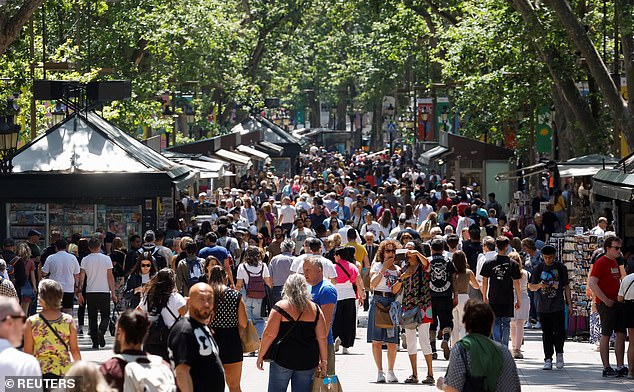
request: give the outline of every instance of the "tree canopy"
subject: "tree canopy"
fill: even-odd
[[[33,78],[96,80],[127,79],[133,83],[133,100],[112,103],[102,109],[103,115],[130,133],[142,137],[172,129],[174,120],[183,123],[182,112],[190,109],[200,133],[188,135],[185,124],[178,126],[183,136],[208,136],[224,131],[254,110],[261,110],[266,97],[278,97],[293,115],[308,109],[310,124],[319,124],[319,102],[329,102],[336,115],[335,127],[341,130],[355,113],[374,112],[374,143],[378,148],[382,97],[396,95],[401,112],[416,97],[448,95],[452,113],[462,118],[461,133],[493,143],[503,143],[507,126],[512,123],[517,134],[518,156],[534,161],[535,113],[539,107],[551,107],[555,116],[560,159],[584,153],[614,152],[622,134],[630,147],[634,145],[633,109],[624,98],[634,93],[633,9],[630,1],[580,0],[571,1],[493,0],[245,0],[230,2],[215,0],[107,0],[7,0],[0,3],[0,98],[18,92],[19,118],[26,135],[30,134],[29,111]],[[36,133],[44,131],[48,123],[46,106],[37,104]],[[176,110],[165,116],[167,104]]]

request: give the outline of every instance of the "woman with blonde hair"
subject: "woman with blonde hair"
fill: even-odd
[[[25,314],[29,315],[29,308],[34,297],[37,297],[37,288],[35,276],[35,266],[34,261],[31,257],[31,251],[29,247],[26,243],[20,243],[17,247],[16,255],[24,261],[24,266],[27,279],[20,291],[21,301],[21,305]]]
[[[528,282],[530,278],[530,273],[523,268],[522,258],[518,252],[511,252],[508,256],[510,259],[516,261],[519,265],[521,275],[520,284],[521,308],[514,310],[514,316],[510,323],[510,334],[512,342],[512,348],[511,352],[514,359],[523,359],[523,355],[520,350],[524,340],[524,325],[529,318],[530,306],[530,302],[528,294]],[[516,298],[513,302],[517,302]]]
[[[25,323],[24,344],[24,352],[32,355],[39,361],[44,379],[59,379],[67,373],[71,366],[71,354],[74,362],[81,360],[81,355],[77,340],[77,330],[72,316],[61,312],[63,291],[60,283],[50,279],[43,279],[39,285],[39,302],[42,307],[42,312],[28,318]]]
[[[79,360],[79,361],[74,363],[65,376],[66,379],[73,379],[74,381],[73,385],[67,382],[67,392],[116,392],[116,390],[110,387],[96,364],[92,362]]]
[[[290,380],[292,392],[300,392],[309,391],[316,368],[324,374],[327,369],[327,338],[326,321],[319,307],[311,301],[312,297],[304,276],[300,274],[294,274],[289,276],[283,287],[282,298],[272,309],[263,334],[256,365],[258,369],[263,370],[265,355],[273,345],[277,345],[276,355],[272,356],[269,371],[268,392],[286,392]]]

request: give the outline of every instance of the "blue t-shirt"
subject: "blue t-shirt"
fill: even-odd
[[[312,286],[311,290],[312,298],[313,302],[319,305],[334,304],[335,308],[333,312],[333,320],[336,311],[337,297],[337,292],[335,288],[330,281],[324,280],[320,284]],[[332,319],[331,322],[331,327],[328,333],[328,344],[334,344],[334,341],[332,333]]]
[[[205,247],[199,251],[198,257],[205,259],[209,256],[214,256],[219,260],[222,265],[229,256],[229,253],[226,248],[217,245],[212,247]]]

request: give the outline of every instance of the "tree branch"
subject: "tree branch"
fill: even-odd
[[[546,2],[554,11],[565,30],[577,49],[582,53],[586,60],[589,69],[604,97],[616,121],[623,118],[626,105],[619,92],[615,83],[585,29],[571,9],[567,0],[546,0]]]
[[[0,21],[0,55],[4,53],[8,48],[19,36],[22,28],[29,20],[35,11],[43,4],[44,0],[26,0],[24,4],[20,7],[14,16],[9,18],[2,18]]]

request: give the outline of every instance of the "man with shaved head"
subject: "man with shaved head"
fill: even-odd
[[[15,298],[0,296],[0,379],[4,383],[5,377],[12,376],[41,376],[41,370],[38,362],[33,356],[23,353],[13,347],[19,347],[22,343],[24,328],[24,324],[26,317],[21,307]]]
[[[205,283],[197,283],[190,288],[187,300],[189,313],[173,325],[168,338],[168,348],[172,365],[175,370],[177,385],[181,392],[196,392],[200,391],[223,392],[225,388],[225,382],[224,371],[219,356],[219,349],[208,327],[212,314],[214,301],[212,287]]]

